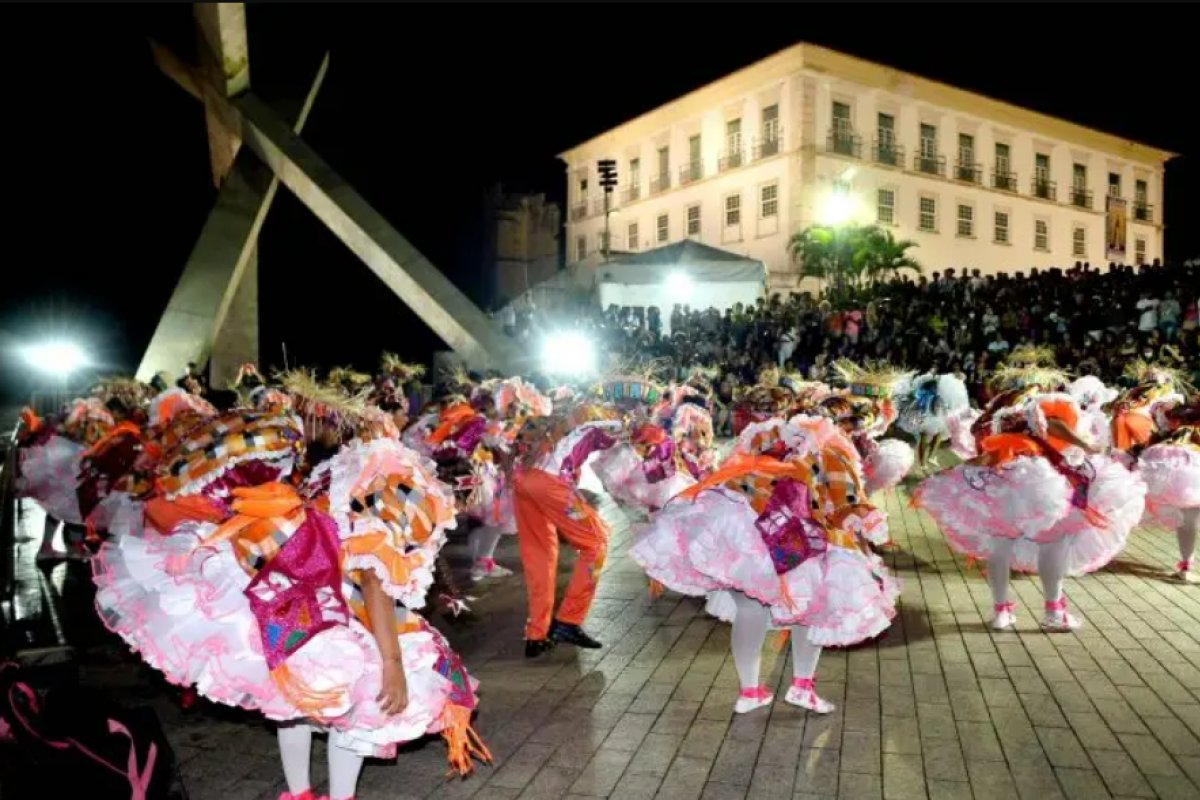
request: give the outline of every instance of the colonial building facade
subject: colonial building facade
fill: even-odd
[[[928,269],[980,269],[985,273],[1088,262],[1093,264],[1150,262],[1163,254],[1163,168],[1171,153],[813,45],[799,44],[625,123],[563,153],[568,183],[567,262],[594,262],[603,251],[641,250],[690,238],[765,262],[772,290],[797,287],[800,272],[788,249],[791,235],[813,224],[880,224],[919,244],[911,254]],[[598,159],[616,159],[620,185],[606,204],[595,166]]]

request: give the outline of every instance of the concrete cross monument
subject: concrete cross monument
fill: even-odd
[[[257,238],[279,183],[283,184],[471,367],[518,371],[523,361],[515,345],[500,332],[493,322],[401,235],[299,137],[326,74],[329,55],[324,58],[305,100],[290,124],[251,91],[244,3],[198,3],[194,6],[199,38],[199,66],[186,65],[165,48],[152,44],[155,61],[163,72],[204,105],[214,180],[221,190],[137,371],[138,379],[148,380],[161,370],[176,376],[188,363],[209,364],[213,386],[231,383],[241,362],[258,360]]]

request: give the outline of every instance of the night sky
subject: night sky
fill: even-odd
[[[511,190],[543,191],[561,203],[566,181],[555,154],[648,109],[803,39],[1184,154],[1167,169],[1167,254],[1181,258],[1200,253],[1196,192],[1200,187],[1200,128],[1187,120],[1193,114],[1195,42],[1181,6],[1141,6],[1138,25],[1156,36],[1139,42],[1126,35],[1121,6],[902,7],[741,5],[646,6],[251,6],[249,13],[252,84],[268,102],[302,94],[326,48],[332,65],[303,137],[476,302],[488,302],[491,283],[482,262],[482,195],[497,180]],[[4,293],[0,296],[0,385],[9,397],[28,390],[30,380],[11,353],[13,343],[48,334],[78,336],[113,372],[134,370],[214,199],[201,106],[155,70],[146,41],[152,35],[186,57],[194,35],[188,5],[114,7],[0,7],[7,110],[0,131],[6,156],[7,213]],[[373,365],[382,348],[425,361],[438,340],[285,189],[280,189],[260,239],[262,361],[276,364],[284,342],[294,363]],[[1117,42],[1106,59],[1103,42]]]

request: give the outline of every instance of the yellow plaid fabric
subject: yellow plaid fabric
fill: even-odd
[[[257,456],[267,459],[278,458],[289,452],[299,452],[303,445],[303,433],[295,417],[275,413],[231,412],[194,428],[173,448],[164,447],[164,458],[159,470],[158,480],[159,490],[168,495],[177,493],[189,485],[216,476],[233,464]]]

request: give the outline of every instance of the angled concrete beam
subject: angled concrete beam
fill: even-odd
[[[208,360],[249,261],[257,246],[257,237],[278,186],[278,179],[252,152],[241,152],[237,157],[185,266],[184,270],[138,368],[137,377],[147,381],[161,370],[177,376],[190,361],[201,365]],[[159,47],[155,52],[156,60],[177,83],[199,85],[191,71]],[[296,132],[302,130],[328,69],[328,53],[323,60],[293,127]],[[239,360],[233,342],[225,341],[223,362]],[[247,345],[240,360],[253,360],[258,348],[256,343],[252,349]],[[238,327],[243,330],[249,329],[249,321],[240,320]],[[213,375],[214,382],[225,377]]]
[[[241,146],[240,128],[236,113],[228,104],[228,99],[248,90],[250,86],[249,58],[244,3],[195,3],[194,8],[198,41],[199,73],[204,79],[198,83],[205,110],[212,173],[215,186],[220,187],[231,169]]]
[[[522,359],[516,345],[501,333],[491,320],[350,186],[251,91],[233,101],[243,118],[242,131],[244,142],[268,164],[275,175],[397,295],[470,366],[520,371]]]

